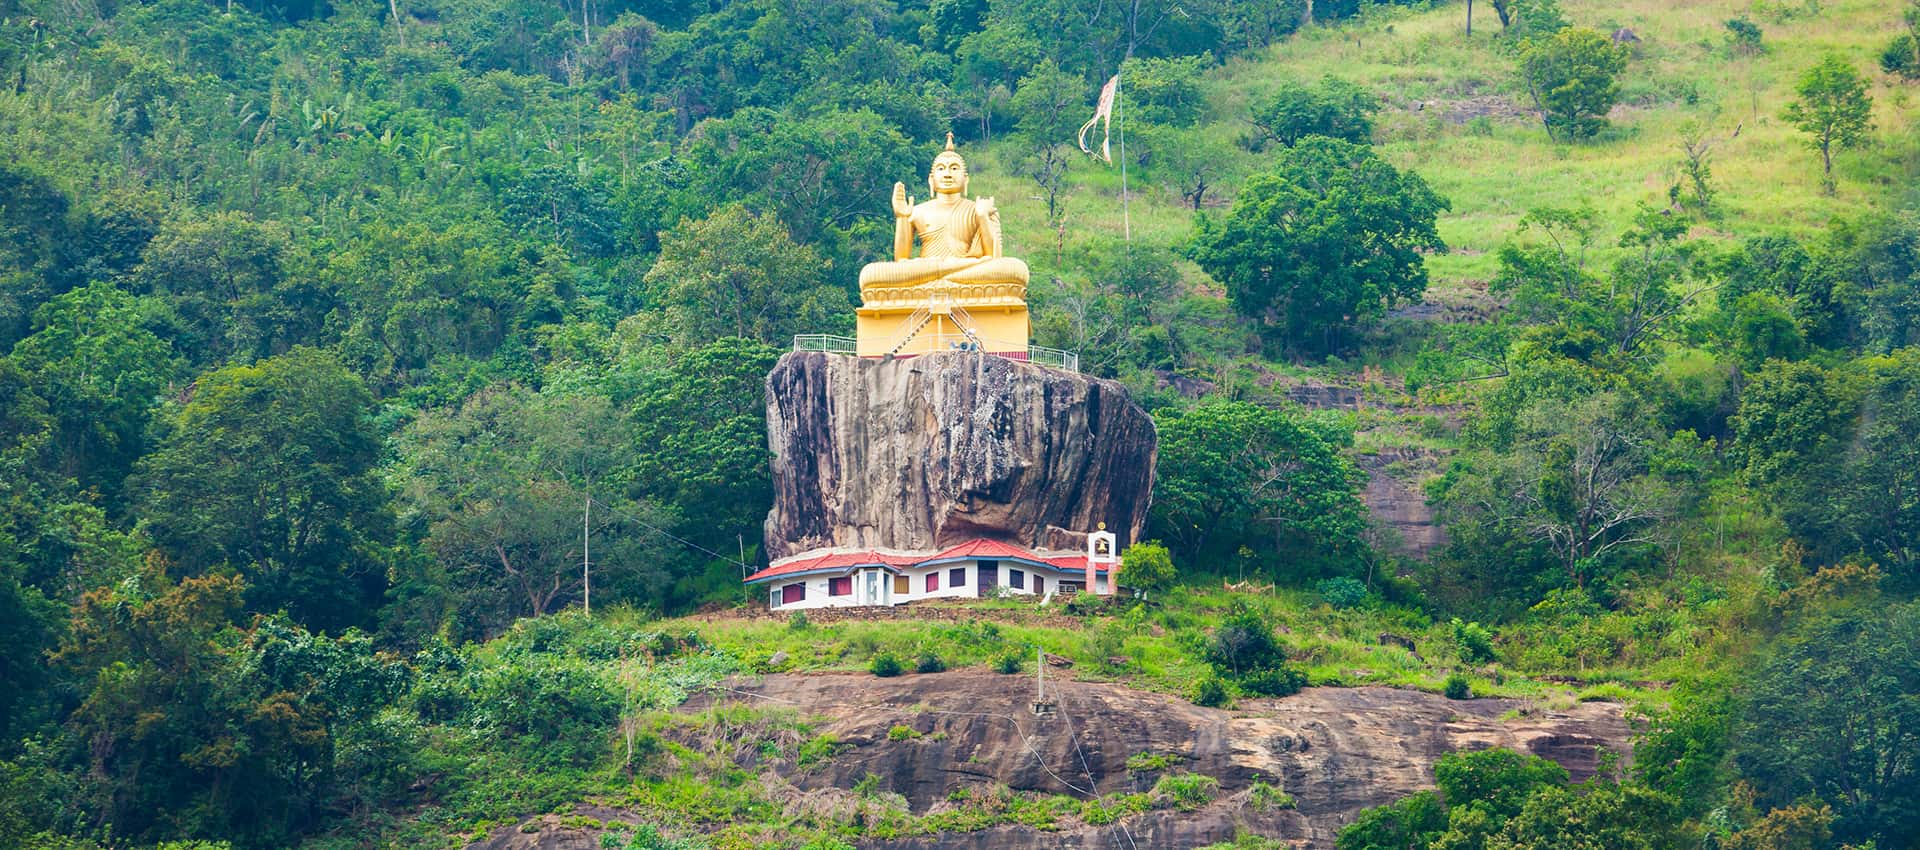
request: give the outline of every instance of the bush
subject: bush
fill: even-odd
[[[903,669],[899,660],[890,653],[881,653],[873,658],[869,666],[869,671],[874,675],[880,677],[894,677],[900,675]]]
[[[1251,120],[1260,135],[1253,145],[1257,149],[1270,141],[1288,147],[1309,136],[1321,136],[1361,144],[1370,144],[1373,133],[1372,117],[1381,104],[1378,97],[1350,82],[1327,75],[1314,86],[1288,82],[1272,97],[1254,106]]]
[[[947,668],[945,663],[938,655],[931,652],[923,652],[916,658],[915,673],[927,674],[944,672]]]
[[[1164,799],[1182,811],[1189,811],[1203,807],[1212,801],[1218,789],[1218,780],[1210,776],[1190,773],[1166,774],[1156,783],[1152,791],[1154,797]]]
[[[890,728],[887,736],[887,740],[895,742],[916,739],[922,737],[921,733],[911,727],[904,725],[895,725]]]
[[[1546,128],[1555,140],[1571,142],[1591,137],[1608,124],[1607,114],[1618,100],[1620,88],[1616,78],[1626,66],[1626,51],[1603,34],[1587,28],[1567,28],[1546,37],[1526,41],[1521,58],[1521,75],[1536,103],[1545,114]]]
[[[1445,681],[1443,694],[1447,698],[1453,700],[1466,700],[1472,698],[1472,690],[1468,679],[1464,674],[1456,672],[1448,676]]]
[[[1157,540],[1134,544],[1122,553],[1121,563],[1116,583],[1140,592],[1143,599],[1149,594],[1156,594],[1172,587],[1175,583],[1178,575],[1168,549]]]
[[[1210,674],[1201,678],[1196,684],[1191,700],[1194,704],[1206,707],[1223,707],[1229,703],[1229,694],[1225,682],[1219,676]]]
[[[1289,696],[1298,692],[1306,685],[1307,679],[1305,673],[1291,666],[1283,666],[1276,668],[1258,671],[1241,678],[1238,684],[1242,692],[1250,696],[1273,697]]]
[[[1009,651],[998,656],[993,661],[992,668],[997,672],[1003,674],[1016,674],[1021,672],[1023,668],[1023,657],[1021,653]]]
[[[1264,812],[1278,810],[1287,810],[1296,808],[1296,800],[1281,788],[1264,782],[1254,782],[1250,788],[1248,805],[1256,811]]]
[[[828,762],[842,750],[843,746],[837,737],[830,733],[823,733],[801,743],[796,753],[795,763],[797,767],[804,771]]]
[[[1880,64],[1884,71],[1911,80],[1920,78],[1920,45],[1912,34],[1902,34],[1891,42],[1881,55]]]
[[[1729,47],[1736,54],[1745,55],[1759,54],[1765,50],[1762,30],[1747,17],[1741,16],[1725,21],[1725,28],[1728,32]]]
[[[806,612],[803,610],[794,612],[790,618],[788,624],[790,630],[797,631],[804,631],[810,628],[810,622]]]
[[[1487,663],[1496,659],[1491,632],[1476,622],[1464,622],[1457,617],[1451,620],[1452,640],[1461,659],[1468,663]]]
[[[1316,589],[1320,596],[1331,606],[1336,609],[1347,609],[1357,607],[1365,603],[1369,594],[1364,584],[1350,577],[1335,577],[1318,582]]]

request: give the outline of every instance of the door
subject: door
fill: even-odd
[[[881,593],[881,587],[879,579],[879,572],[874,570],[865,571],[865,603],[871,605],[883,604]]]
[[[990,589],[997,587],[999,583],[999,566],[997,561],[983,560],[978,563],[979,579],[977,583],[977,596],[983,597],[994,591]]]

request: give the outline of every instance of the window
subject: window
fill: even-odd
[[[1024,571],[1017,569],[1009,569],[1009,586],[1018,589],[1025,589],[1025,575]]]
[[[958,588],[966,586],[966,568],[954,568],[949,570],[948,577],[948,583],[950,587]]]
[[[829,596],[848,596],[852,594],[852,581],[851,577],[839,577],[829,579]]]
[[[939,572],[935,571],[927,574],[925,578],[925,590],[929,593],[940,590],[940,577]]]
[[[896,595],[905,595],[910,593],[910,578],[904,575],[894,576],[893,583],[893,593]]]
[[[804,601],[805,595],[805,583],[789,583],[781,589],[781,604],[789,604]]]

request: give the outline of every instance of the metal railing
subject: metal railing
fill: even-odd
[[[796,335],[793,339],[793,351],[802,351],[852,354],[857,352],[857,340],[853,337],[825,334]]]
[[[963,334],[921,334],[913,339],[929,341],[931,351],[983,351],[1052,368],[1075,372],[1079,372],[1079,355],[1073,352],[1036,345],[1024,346],[1024,357],[1016,355],[1023,347],[1009,343],[1003,350],[994,340],[983,340]],[[852,337],[824,334],[809,334],[794,336],[793,351],[851,354],[857,353],[857,341]]]

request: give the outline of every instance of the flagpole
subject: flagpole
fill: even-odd
[[[1128,192],[1127,167],[1122,100],[1124,59],[1115,75],[1114,122],[1119,128],[1118,132],[1120,145],[1122,185],[1121,189],[1123,210],[1123,235],[1130,264],[1131,231],[1130,226],[1130,200]]]

